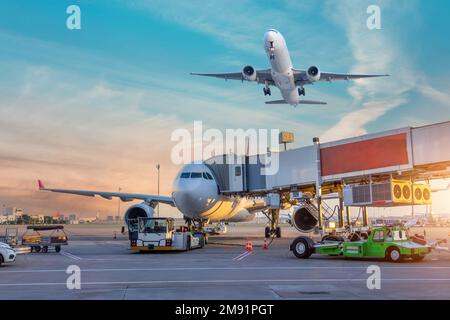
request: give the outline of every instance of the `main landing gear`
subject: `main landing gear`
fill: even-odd
[[[265,96],[269,95],[270,97],[271,95],[271,91],[269,87],[265,88],[267,87],[264,87],[263,90]]]
[[[266,215],[270,222],[270,226],[266,226],[265,229],[265,238],[269,238],[273,236],[277,238],[281,238],[281,228],[278,226],[279,214],[280,209],[268,209],[268,212],[262,212]]]
[[[303,87],[299,87],[298,90],[298,95],[301,96],[305,96],[305,89]]]

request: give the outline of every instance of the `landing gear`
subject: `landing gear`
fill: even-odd
[[[267,87],[264,87],[263,90],[265,96],[269,95],[270,97],[271,95],[271,91],[269,87],[265,88]]]
[[[269,238],[273,236],[277,238],[281,238],[281,229],[278,225],[279,211],[281,209],[268,209],[268,213],[262,212],[266,215],[270,222],[270,226],[266,226],[265,229],[265,238]]]
[[[303,87],[299,87],[298,90],[298,95],[301,96],[305,96],[305,89]]]

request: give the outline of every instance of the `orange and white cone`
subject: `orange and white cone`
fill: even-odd
[[[247,243],[246,241],[245,250],[246,251],[253,251],[253,247],[252,242],[248,241]]]

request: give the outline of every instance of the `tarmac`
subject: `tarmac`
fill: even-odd
[[[263,225],[229,226],[227,234],[210,237],[210,242],[205,248],[184,252],[170,252],[141,254],[128,250],[128,239],[119,233],[120,227],[104,226],[100,227],[88,226],[67,227],[70,245],[63,247],[61,252],[19,254],[14,263],[1,265],[0,270],[0,300],[45,299],[135,299],[162,300],[233,299],[244,300],[267,299],[271,300],[286,299],[450,299],[450,252],[433,252],[420,262],[410,262],[392,263],[376,259],[363,260],[314,255],[306,260],[296,259],[289,249],[289,244],[299,233],[291,227],[282,227],[283,238],[274,240],[267,250],[263,249]],[[367,285],[369,276],[368,267],[374,265],[380,267],[380,289],[369,289]],[[66,272],[70,266],[80,267],[81,289],[73,288],[73,275]],[[437,228],[427,231],[428,236],[448,237],[449,228]],[[245,252],[244,247],[246,241],[252,241],[253,251]],[[118,239],[113,239],[114,230]]]

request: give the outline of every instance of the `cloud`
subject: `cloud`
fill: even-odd
[[[425,84],[419,86],[419,90],[421,94],[439,103],[448,107],[450,107],[450,96],[448,93],[444,92]]]
[[[389,30],[369,30],[366,26],[367,15],[365,9],[371,3],[347,0],[338,2],[332,1],[328,2],[327,12],[335,21],[337,25],[342,27],[347,35],[352,52],[355,61],[351,71],[355,73],[390,73],[391,78],[365,79],[354,81],[348,91],[352,99],[352,111],[343,116],[338,123],[322,134],[321,138],[325,141],[340,139],[367,133],[365,125],[375,121],[388,112],[410,101],[406,94],[416,87],[416,78],[411,64],[398,47],[395,41],[389,37]],[[382,13],[387,12],[390,4],[383,2]]]

